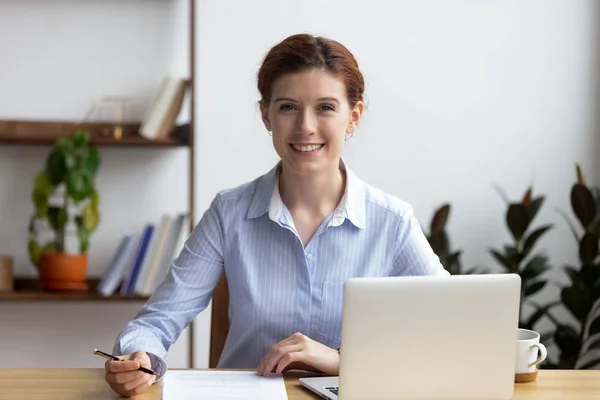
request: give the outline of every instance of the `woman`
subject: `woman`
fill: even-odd
[[[231,326],[218,366],[225,368],[255,368],[261,376],[291,368],[311,369],[338,375],[343,283],[350,277],[446,274],[429,245],[408,204],[364,183],[349,170],[340,157],[347,135],[353,135],[360,122],[364,107],[363,102],[364,80],[354,57],[344,46],[332,40],[301,34],[289,37],[269,51],[258,73],[258,86],[262,119],[281,160],[270,172],[240,187],[219,193],[190,236],[180,254],[172,263],[169,274],[134,320],[129,323],[117,339],[114,352],[131,361],[106,363],[106,378],[114,390],[123,395],[138,394],[154,382],[154,377],[135,370],[140,365],[152,368],[162,376],[166,370],[164,358],[168,349],[188,323],[207,306],[221,274],[225,271],[229,287]]]

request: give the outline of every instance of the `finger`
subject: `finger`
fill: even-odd
[[[140,363],[140,367],[141,366],[151,369],[151,363],[149,359],[143,358],[136,358],[132,360]]]
[[[130,393],[131,397],[139,394],[143,392],[149,387],[153,384],[156,378],[153,374],[150,379],[146,382],[140,385],[133,389]]]
[[[127,382],[120,386],[127,392],[131,392],[139,386],[144,384],[148,382],[154,376],[147,374],[143,373],[144,376],[141,377],[135,380]]]
[[[293,352],[297,352],[301,351],[303,347],[298,344],[294,344],[286,346],[280,348],[270,355],[265,362],[264,367],[263,365],[262,375],[267,376],[271,373],[280,360],[288,354]]]
[[[108,373],[106,375],[106,381],[110,383],[119,384],[124,384],[128,382],[134,381],[138,379],[144,375],[148,375],[143,372],[139,371],[132,371],[128,372]]]
[[[275,355],[278,350],[283,347],[286,346],[297,343],[301,339],[303,335],[299,334],[300,333],[296,333],[279,342],[272,346],[267,353],[263,358],[259,364],[257,368],[257,375],[263,375],[266,360]]]
[[[291,364],[295,362],[301,362],[303,361],[305,357],[305,353],[303,352],[293,352],[287,354],[283,357],[281,359],[278,363],[275,371],[277,374],[282,373],[285,368]]]
[[[129,361],[107,361],[105,365],[106,370],[113,373],[131,371],[137,370],[140,366],[140,363],[137,361],[127,360]]]

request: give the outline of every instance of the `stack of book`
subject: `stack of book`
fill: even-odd
[[[97,288],[98,293],[104,296],[109,296],[118,291],[121,295],[133,295],[150,296],[165,277],[173,260],[179,253],[187,236],[187,224],[184,223],[187,218],[187,214],[180,214],[176,216],[164,215],[157,225],[147,224],[141,233],[137,235],[131,233],[125,234],[120,243]]]

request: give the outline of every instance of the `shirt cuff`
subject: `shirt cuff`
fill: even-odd
[[[158,356],[153,353],[147,352],[148,355],[151,361],[151,366],[152,370],[158,373],[159,375],[155,381],[156,382],[163,378],[163,377],[167,370],[167,366],[165,360]]]
[[[168,368],[165,360],[161,357],[155,354],[158,352],[154,351],[154,352],[147,347],[141,346],[139,347],[135,346],[135,348],[128,346],[123,346],[126,348],[122,348],[118,342],[115,346],[114,353],[116,355],[128,354],[132,353],[136,351],[144,351],[149,357],[151,362],[151,366],[152,370],[158,373],[159,375],[155,381],[156,382],[162,379]]]

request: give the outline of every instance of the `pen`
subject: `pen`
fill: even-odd
[[[104,358],[115,361],[125,361],[115,356],[101,351],[97,349],[94,349],[93,354],[97,355]],[[158,377],[160,375],[154,371],[151,370],[141,366],[137,369],[139,370],[146,373],[154,375]]]

